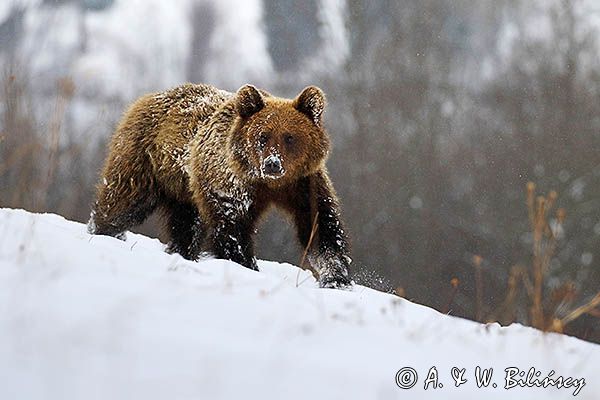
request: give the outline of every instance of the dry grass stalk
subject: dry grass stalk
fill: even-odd
[[[482,322],[483,320],[483,287],[482,264],[483,258],[476,254],[473,258],[473,262],[475,269],[476,293],[476,320]]]
[[[499,321],[504,324],[510,324],[516,320],[516,301],[519,290],[519,283],[528,279],[526,271],[523,266],[516,265],[511,268],[509,275],[507,287],[507,292],[504,300],[502,304],[495,313],[489,320],[492,321]]]
[[[505,300],[490,319],[492,321],[502,320],[503,323],[512,323],[516,317],[518,289],[519,283],[523,284],[530,302],[529,314],[530,318],[529,324],[537,329],[562,333],[568,324],[585,314],[591,315],[600,318],[600,292],[585,304],[569,312],[562,318],[557,315],[564,314],[564,309],[573,302],[577,294],[575,286],[572,282],[566,282],[551,291],[549,299],[545,301],[544,294],[544,283],[551,261],[555,254],[557,243],[567,214],[564,209],[558,208],[555,213],[555,223],[552,227],[548,221],[548,215],[555,206],[558,195],[555,191],[551,191],[546,197],[535,195],[535,184],[530,181],[527,185],[527,196],[526,201],[532,237],[532,257],[530,274],[524,266],[515,266],[511,268]],[[476,256],[472,259],[476,268],[477,301],[477,319],[480,321],[482,284],[480,283],[481,257]]]
[[[557,316],[564,305],[572,303],[576,296],[576,290],[574,284],[567,282],[552,291],[546,312],[543,307],[544,299],[543,292],[544,280],[549,268],[550,263],[555,254],[558,236],[567,214],[563,208],[558,208],[555,214],[557,223],[552,228],[548,222],[548,213],[555,206],[558,195],[555,191],[551,191],[547,197],[538,196],[534,203],[535,191],[535,184],[531,182],[527,186],[527,203],[533,241],[532,245],[533,255],[532,264],[533,284],[529,280],[527,273],[523,274],[523,283],[526,288],[532,303],[530,310],[531,325],[539,329],[557,332],[563,332],[566,325],[585,314],[596,315],[600,314],[596,308],[600,303],[600,292],[587,303],[571,311],[563,319]]]
[[[596,307],[600,306],[600,292],[587,303],[579,307],[572,311],[566,316],[560,320],[563,327],[564,326],[578,318],[582,315],[587,313],[591,314],[596,311]]]
[[[31,100],[28,95],[27,79],[19,79],[11,72],[15,67],[9,67],[4,71],[1,89],[0,103],[4,111],[0,124],[2,124],[2,146],[0,146],[0,184],[6,189],[0,192],[0,205],[5,206],[16,206],[28,208],[32,207],[32,194],[38,185],[37,175],[40,168],[38,164],[39,154],[43,148],[35,131],[35,122],[31,115]]]
[[[449,299],[445,306],[442,310],[443,313],[448,314],[451,306],[458,291],[459,284],[460,282],[458,278],[454,277],[450,280],[450,283],[452,288],[450,294]]]
[[[530,310],[531,325],[539,329],[544,329],[547,325],[544,311],[543,300],[544,278],[547,273],[549,265],[555,253],[557,241],[557,230],[564,220],[564,210],[561,209],[557,210],[557,225],[553,230],[548,222],[548,215],[550,211],[555,205],[558,195],[556,191],[551,191],[547,197],[541,196],[535,197],[535,185],[532,181],[527,184],[527,200],[528,214],[532,236],[532,250],[533,254],[532,265],[532,274],[533,281],[530,287],[527,279],[523,279],[532,302]]]
[[[542,329],[544,324],[542,300],[543,296],[543,275],[542,256],[543,236],[546,218],[546,206],[544,197],[538,196],[536,200],[536,207],[534,211],[534,220],[532,228],[533,238],[533,258],[532,262],[533,284],[533,298],[531,310],[531,322],[534,327]]]
[[[318,210],[315,214],[312,225],[310,234],[309,239],[301,257],[299,265],[301,269],[308,269],[312,271],[313,275],[318,279],[319,275],[318,273],[310,264],[305,268],[305,263],[307,256],[309,250],[312,245],[313,240],[317,230],[317,224],[319,212],[318,214]]]
[[[577,291],[574,283],[569,281],[560,285],[552,290],[549,297],[549,304],[546,308],[546,315],[554,316],[565,313],[561,312],[574,301],[577,295]]]
[[[47,202],[48,192],[54,178],[55,172],[57,170],[60,159],[57,155],[59,149],[61,128],[66,113],[66,109],[74,93],[75,87],[71,79],[64,78],[58,81],[58,93],[55,108],[50,125],[49,133],[50,141],[48,151],[48,159],[47,174],[42,184],[36,206],[39,207],[45,207]]]

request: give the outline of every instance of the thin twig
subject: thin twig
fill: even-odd
[[[312,225],[310,234],[309,239],[300,260],[299,267],[302,269],[308,269],[312,271],[316,278],[318,278],[318,272],[310,265],[306,268],[304,268],[304,264],[310,247],[311,247],[313,239],[317,229],[317,221],[319,213],[318,214],[318,210],[315,214]],[[296,283],[298,287],[298,282],[300,271],[298,271],[297,279]]]
[[[581,316],[583,314],[588,313],[596,308],[600,303],[600,293],[599,293],[587,303],[577,308],[571,312],[566,316],[560,320],[563,326],[564,326]]]
[[[458,291],[459,283],[459,282],[458,278],[452,278],[450,282],[451,284],[452,289],[450,294],[449,299],[446,305],[441,311],[445,314],[449,314],[451,306]]]
[[[483,317],[483,288],[482,265],[483,260],[481,256],[476,255],[472,257],[475,268],[476,298],[476,320],[482,323]]]

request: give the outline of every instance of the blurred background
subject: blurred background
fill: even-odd
[[[600,234],[600,2],[592,0],[446,0],[306,0],[301,2],[290,0],[2,0],[0,12],[0,206],[55,213],[83,222],[87,221],[107,142],[126,105],[144,93],[163,90],[187,81],[209,83],[233,92],[247,81],[280,96],[294,97],[307,84],[321,85],[329,97],[325,122],[335,145],[328,166],[343,206],[343,215],[351,234],[356,281],[450,313],[481,321],[518,322],[599,342]],[[302,252],[284,218],[275,214],[260,227],[257,253],[260,258],[298,263]],[[160,238],[156,216],[137,230]]]

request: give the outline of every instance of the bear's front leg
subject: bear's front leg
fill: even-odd
[[[349,268],[351,261],[348,241],[344,226],[341,220],[336,194],[325,171],[321,171],[301,182],[294,199],[295,205],[295,220],[297,225],[299,238],[303,245],[307,247],[313,228],[313,223],[316,228],[309,252],[309,261],[319,274],[319,283],[321,287],[330,288],[337,288],[351,286],[351,280],[349,274]]]
[[[212,228],[211,238],[212,247],[212,251],[215,257],[233,261],[253,270],[258,270],[257,264],[254,254],[252,237],[253,231],[253,223],[246,205],[242,202],[237,201],[227,197],[220,197],[215,197],[211,200]]]

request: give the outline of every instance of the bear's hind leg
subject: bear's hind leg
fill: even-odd
[[[166,250],[169,253],[177,253],[189,260],[198,260],[206,234],[205,228],[201,220],[197,209],[194,205],[176,202],[165,204],[168,229],[170,236],[170,241]]]
[[[124,232],[135,226],[140,225],[156,208],[158,201],[158,197],[150,185],[136,185],[133,180],[125,180],[126,184],[122,184],[118,181],[111,183],[106,181],[99,187],[97,199],[93,207],[88,225],[88,232],[92,234],[112,236],[123,240],[125,239]]]

